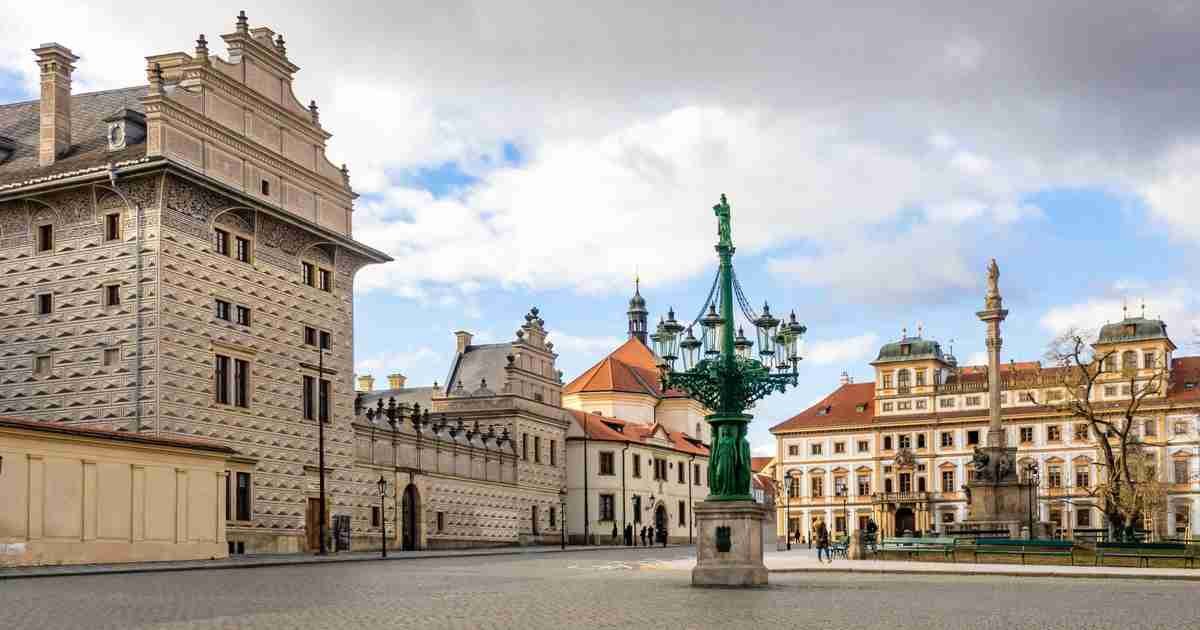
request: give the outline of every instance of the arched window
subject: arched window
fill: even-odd
[[[1137,353],[1131,350],[1128,350],[1122,353],[1122,369],[1131,370],[1136,370],[1138,366],[1137,363]]]

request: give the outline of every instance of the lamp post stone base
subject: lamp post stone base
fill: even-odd
[[[694,514],[699,534],[697,542],[697,563],[692,573],[692,586],[748,587],[765,586],[768,582],[768,573],[763,561],[763,524],[767,517],[767,509],[754,501],[704,501],[696,504]]]

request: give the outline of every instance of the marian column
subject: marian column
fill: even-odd
[[[993,258],[988,267],[988,288],[985,298],[985,308],[976,314],[987,326],[986,346],[988,354],[988,378],[990,411],[989,420],[989,428],[985,444],[988,449],[1003,449],[1006,445],[1006,437],[1001,420],[1000,352],[1002,345],[1002,339],[1000,329],[1001,322],[1007,317],[1008,311],[1002,308],[1002,299],[998,286],[999,270],[996,262]]]

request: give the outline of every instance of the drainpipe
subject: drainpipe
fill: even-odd
[[[134,378],[135,422],[134,432],[140,432],[142,428],[142,394],[143,378],[142,374],[143,356],[143,320],[142,311],[143,291],[141,286],[143,274],[143,230],[142,209],[140,204],[131,202],[129,198],[120,190],[117,184],[117,170],[115,164],[109,163],[108,168],[108,176],[111,187],[121,198],[125,205],[134,210],[135,226],[136,267],[135,284],[135,339],[137,359]]]
[[[689,512],[687,515],[689,531],[689,545],[693,544],[693,530],[694,508],[692,490],[694,482],[694,464],[695,456],[693,453],[689,459],[688,488],[688,508]]]

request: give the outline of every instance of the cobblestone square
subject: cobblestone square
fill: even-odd
[[[850,628],[1186,628],[1196,623],[1196,582],[1147,580],[775,573],[768,588],[744,591],[693,589],[687,572],[669,564],[689,556],[689,548],[667,548],[447,559],[410,560],[122,575],[42,578],[0,581],[0,603],[12,628],[509,628],[732,628],[776,623],[776,627]]]

